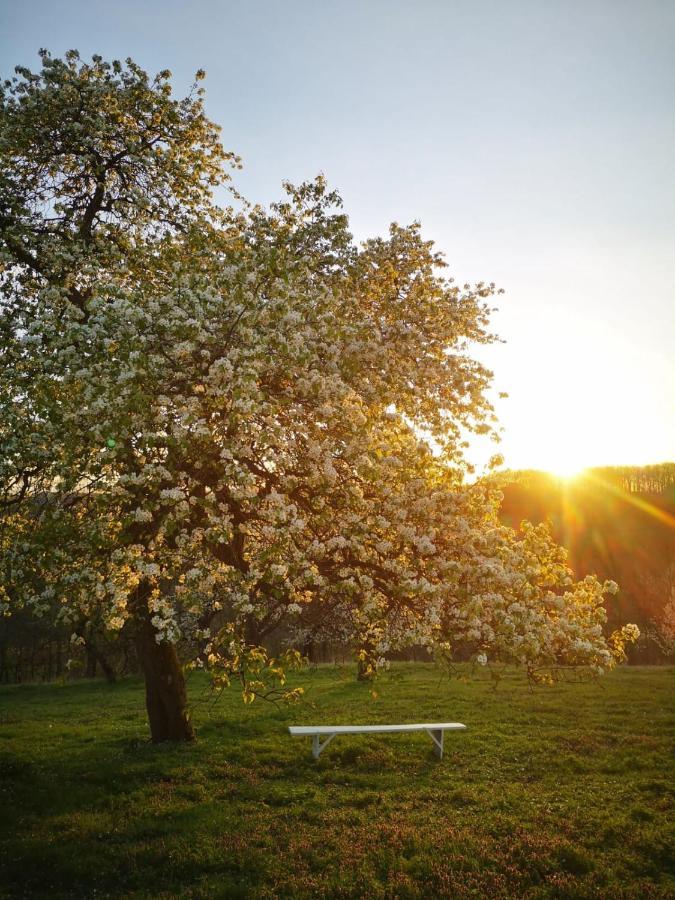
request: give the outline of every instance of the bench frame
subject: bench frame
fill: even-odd
[[[442,760],[444,744],[444,734],[446,730],[465,730],[466,726],[461,723],[428,723],[422,724],[343,726],[290,726],[289,731],[292,736],[312,736],[312,751],[314,758],[318,759],[321,753],[338,734],[352,734],[426,731],[433,741],[435,754]]]

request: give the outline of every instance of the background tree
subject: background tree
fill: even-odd
[[[222,165],[238,161],[221,147],[197,88],[183,101],[172,99],[166,71],[152,80],[131,61],[83,63],[74,51],[59,61],[44,53],[40,74],[23,69],[2,88],[0,220],[2,231],[2,412],[0,439],[4,606],[47,611],[56,604],[63,622],[102,621],[109,630],[132,626],[143,673],[153,740],[193,738],[177,641],[188,636],[220,680],[240,679],[245,699],[283,687],[283,667],[264,650],[265,635],[284,627],[292,643],[327,630],[354,646],[365,674],[374,670],[391,648],[412,643],[447,649],[455,633],[473,642],[475,658],[512,657],[534,672],[538,664],[611,665],[629,631],[609,646],[601,633],[603,586],[593,578],[574,585],[554,546],[536,529],[522,538],[498,523],[496,494],[486,485],[464,485],[463,431],[490,431],[493,413],[484,393],[492,375],[469,356],[469,345],[493,340],[487,329],[493,285],[459,286],[442,276],[443,261],[416,226],[392,225],[388,237],[354,245],[337,195],[321,180],[286,189],[287,198],[267,211],[244,203],[223,211],[214,206],[210,191],[226,179]]]

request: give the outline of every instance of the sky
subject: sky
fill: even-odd
[[[674,0],[360,0],[115,0],[0,0],[0,74],[7,77],[16,63],[38,68],[40,46],[59,56],[69,48],[111,59],[130,56],[149,71],[172,70],[176,94],[187,94],[197,68],[206,69],[206,113],[221,126],[224,146],[242,155],[244,166],[235,183],[248,199],[266,204],[280,197],[282,180],[302,181],[322,172],[341,193],[357,239],[386,233],[390,221],[422,223],[424,236],[435,241],[457,282],[493,281],[504,290],[492,323],[504,342],[476,353],[495,372],[495,400],[504,438],[498,448],[475,442],[470,453],[479,466],[497,448],[510,468],[543,468],[562,473],[593,465],[648,464],[675,459],[675,6]]]

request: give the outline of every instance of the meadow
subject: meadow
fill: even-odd
[[[142,682],[130,678],[113,687],[96,681],[0,687],[0,897],[370,897],[675,898],[672,825],[675,668],[623,668],[595,683],[566,683],[530,690],[522,674],[509,671],[495,690],[484,670],[467,680],[446,677],[430,664],[397,664],[372,686],[357,683],[352,667],[321,666],[301,674],[307,697],[299,706],[279,707],[261,702],[245,707],[234,689],[214,699],[202,675],[191,675],[189,686],[199,738],[193,746],[149,745]],[[290,738],[288,724],[464,721],[468,731],[446,734],[444,759],[437,760],[424,733],[337,737],[315,762],[308,739]]]

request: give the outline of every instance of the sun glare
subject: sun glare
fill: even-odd
[[[568,441],[559,438],[554,442],[550,442],[545,439],[539,444],[539,465],[535,468],[539,468],[561,479],[570,480],[582,473],[589,465],[590,448],[586,442],[577,440],[576,436]]]
[[[504,311],[496,325],[507,343],[492,345],[481,352],[481,359],[495,375],[495,385],[508,392],[508,398],[494,402],[503,433],[499,451],[509,469],[538,469],[569,480],[587,469],[605,466],[643,465],[659,458],[671,458],[674,437],[673,417],[664,416],[659,392],[644,390],[647,377],[655,383],[670,384],[671,370],[662,355],[640,356],[629,335],[622,334],[590,310],[565,309],[563,296],[554,293],[550,303],[532,308],[527,317],[516,318]],[[548,334],[550,339],[542,340],[542,334]]]
[[[530,464],[521,468],[532,468],[547,472],[557,478],[567,481],[572,480],[577,477],[593,464],[592,447],[588,446],[586,442],[578,442],[573,439],[568,443],[563,441],[559,438],[555,441],[551,441],[544,435],[539,435],[539,441],[532,441],[529,448],[533,451]]]
[[[563,460],[546,466],[545,470],[560,479],[567,481],[574,479],[578,476],[585,470],[586,466],[572,460]]]

